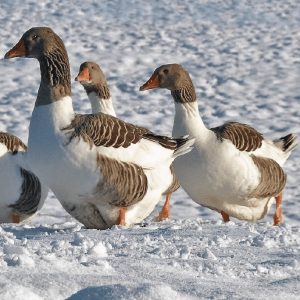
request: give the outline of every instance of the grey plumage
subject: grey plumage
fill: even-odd
[[[228,122],[221,126],[217,127],[211,129],[216,135],[220,141],[227,139],[231,141],[235,146],[238,150],[250,152],[255,150],[261,147],[263,139],[263,135],[249,125],[236,122]]]
[[[76,138],[82,139],[92,147],[93,145],[98,146],[112,147],[117,148],[121,147],[126,148],[132,144],[136,144],[142,139],[146,139],[155,142],[168,149],[175,150],[178,148],[188,140],[187,138],[178,138],[178,139],[157,135],[153,133],[148,129],[125,122],[115,117],[101,113],[96,114],[87,114],[85,115],[77,114],[69,125],[61,129],[70,133],[69,142]]]
[[[83,86],[85,89],[87,94],[94,92],[102,99],[109,99],[110,97],[110,92],[106,78],[103,72],[98,64],[94,62],[88,61],[83,63],[82,63],[79,69],[79,73],[75,80],[79,80],[80,75],[82,71],[87,69],[90,78],[87,80],[80,81],[80,82]]]
[[[15,203],[10,205],[9,207],[13,208],[15,212],[20,215],[30,215],[34,214],[37,210],[40,202],[41,196],[41,185],[39,179],[32,173],[20,167],[20,173],[23,179],[23,182],[21,188],[21,193],[19,198]]]
[[[137,203],[143,199],[147,191],[148,185],[147,177],[144,172],[143,168],[133,163],[129,163],[123,162],[113,159],[107,157],[102,155],[98,155],[97,162],[103,176],[103,178],[97,186],[99,193],[103,194],[108,195],[111,200],[110,204],[119,207],[126,207]]]
[[[195,102],[196,100],[196,95],[195,90],[193,85],[188,85],[180,89],[174,90],[171,91],[171,93],[175,102],[180,103],[184,103]]]
[[[250,193],[249,197],[254,198],[264,198],[277,196],[284,188],[286,183],[286,175],[283,170],[278,163],[271,159],[252,155],[251,156],[261,175],[259,185]]]
[[[10,152],[14,155],[15,154],[19,151],[21,150],[25,151],[27,150],[27,146],[17,137],[11,134],[4,132],[0,132],[0,143],[4,144],[7,148],[9,152]]]
[[[71,95],[71,88],[70,84],[71,84],[68,60],[64,58],[67,54],[63,50],[58,48],[55,51],[41,57],[40,59],[41,73],[44,77],[44,82],[49,82],[52,92],[50,96],[53,100],[57,101],[61,99],[62,97]],[[42,84],[42,80],[40,87],[38,95],[38,99],[45,102],[45,92]]]
[[[102,99],[109,99],[110,97],[110,91],[107,85],[101,84],[95,84],[97,85],[89,86],[84,85],[85,90],[87,94],[94,92]]]

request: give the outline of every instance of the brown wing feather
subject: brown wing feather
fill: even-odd
[[[235,147],[241,151],[245,151],[250,152],[255,150],[261,147],[263,138],[262,134],[260,133],[250,126],[245,124],[234,122],[229,122],[219,127],[211,128],[211,129],[216,135],[219,140],[227,139],[231,141],[235,146]]]
[[[136,126],[122,121],[117,118],[101,113],[96,114],[84,115],[76,115],[70,124],[70,125],[61,130],[71,130],[70,143],[74,137],[82,138],[86,142],[92,147],[93,145],[98,146],[112,147],[117,148],[121,147],[128,148],[132,143],[136,143],[142,139],[144,134],[150,132],[148,129]]]
[[[158,143],[164,147],[169,149],[176,150],[181,144],[187,140],[186,138],[179,139],[175,139],[163,136],[156,135],[149,130],[148,129],[125,122],[115,117],[101,113],[98,114],[76,115],[70,124],[61,130],[67,130],[71,132],[69,143],[76,137],[81,138],[91,146],[101,146],[118,148],[121,147],[128,148],[131,144],[135,144],[144,138]]]
[[[12,151],[12,154],[16,154],[17,152],[21,150],[25,151],[27,150],[27,146],[17,137],[11,134],[3,132],[0,132],[0,143],[4,144],[11,153]]]
[[[143,169],[135,164],[131,163],[120,162],[120,161],[106,157],[107,156],[98,155],[98,164],[100,169],[103,176],[103,180],[97,185],[97,190],[102,194],[106,194],[110,195],[111,200],[110,204],[120,207],[126,207],[135,204],[143,199],[147,191],[148,185],[148,181]]]
[[[10,207],[14,209],[16,213],[21,214],[30,215],[34,214],[37,210],[40,202],[41,196],[41,185],[39,179],[32,173],[22,168],[21,167],[20,171],[23,181],[21,188],[21,193],[19,198],[16,203],[13,204],[8,207]]]
[[[255,189],[251,194],[250,197],[257,198],[273,197],[276,196],[283,190],[286,183],[286,175],[283,170],[278,163],[271,159],[266,158],[253,155],[251,156],[261,175],[260,182]]]

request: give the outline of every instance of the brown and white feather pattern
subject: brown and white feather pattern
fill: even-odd
[[[70,79],[69,76],[66,76],[69,65],[65,63],[65,57],[64,59],[65,54],[57,50],[56,51],[42,57],[41,62],[43,64],[45,64],[44,68],[49,72],[46,72],[49,82],[51,86],[55,86],[60,84],[66,80],[67,80],[69,84]]]
[[[63,97],[71,94],[71,87],[70,85],[71,81],[70,76],[69,65],[67,57],[67,53],[61,48],[58,47],[56,50],[46,55],[44,55],[39,59],[40,63],[41,72],[42,78],[51,88],[51,92],[50,97],[52,100],[57,101]],[[39,92],[37,97],[41,103],[45,104],[49,104],[49,102],[43,103],[46,96],[50,96],[46,92],[44,87],[40,86]]]
[[[68,142],[70,142],[76,137],[81,138],[86,142],[90,144],[90,147],[94,146],[101,146],[118,148],[121,147],[126,148],[133,144],[135,144],[142,139],[146,139],[158,143],[162,146],[169,149],[176,150],[179,146],[182,140],[165,137],[153,134],[152,132],[145,128],[136,126],[109,115],[101,113],[98,114],[76,115],[70,124],[70,125],[62,129],[72,131]]]
[[[30,215],[34,214],[37,210],[40,202],[41,196],[41,185],[39,179],[32,173],[22,168],[20,168],[20,172],[23,179],[23,182],[21,188],[21,193],[19,198],[16,203],[10,205],[9,207],[13,208],[16,213],[22,215]]]
[[[175,102],[180,103],[184,103],[195,102],[196,100],[196,96],[194,87],[192,84],[188,84],[190,85],[187,85],[183,88],[175,90],[172,90],[171,93]]]
[[[2,132],[0,132],[0,143],[4,144],[7,148],[9,152],[12,152],[12,154],[16,154],[19,151],[25,151],[27,150],[27,146],[17,137],[8,133]]]
[[[283,170],[278,163],[271,159],[252,155],[250,155],[258,169],[261,176],[260,181],[257,187],[251,192],[250,197],[257,198],[261,198],[272,197],[276,196],[284,189],[286,182],[286,175]]]
[[[102,83],[104,84],[98,84],[90,86],[84,86],[84,88],[87,94],[94,92],[102,99],[110,99],[110,91],[108,86],[107,83]]]
[[[148,185],[147,178],[142,167],[132,163],[121,162],[117,160],[113,159],[107,157],[102,155],[98,155],[97,161],[100,169],[103,176],[103,180],[97,185],[97,189],[100,193],[104,193],[110,195],[111,200],[110,204],[119,207],[126,207],[137,203],[143,199],[147,191]]]
[[[117,148],[121,147],[128,148],[132,143],[136,143],[142,138],[144,133],[149,132],[148,130],[141,127],[138,127],[124,122],[116,118],[102,113],[94,114],[83,115],[77,114],[68,127],[63,128],[63,130],[71,130],[70,143],[75,137],[82,138],[86,142],[92,147],[93,145],[98,146],[112,147]]]
[[[231,141],[235,146],[238,150],[250,152],[255,150],[261,147],[263,139],[262,134],[255,130],[255,129],[248,125],[236,122],[229,122],[219,127],[211,128],[211,129],[216,135],[219,140],[227,139]]]

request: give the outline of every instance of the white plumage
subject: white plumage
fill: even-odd
[[[170,89],[175,103],[175,115],[173,129],[173,137],[187,134],[195,138],[194,149],[186,155],[177,159],[174,163],[175,171],[181,185],[193,200],[198,203],[222,213],[224,220],[228,221],[230,216],[243,220],[255,221],[265,216],[269,209],[274,196],[278,196],[274,224],[282,222],[281,209],[281,193],[285,183],[285,176],[281,167],[297,144],[295,136],[291,134],[278,140],[272,141],[264,139],[256,130],[246,125],[232,122],[216,128],[210,129],[206,128],[199,114],[194,87],[188,73],[179,65],[173,64],[162,66],[156,69],[151,77],[140,89],[143,90],[160,87]]]
[[[46,198],[48,192],[48,188],[40,182],[40,180],[33,174],[28,165],[26,159],[26,145],[17,137],[11,134],[1,132],[0,135],[0,223],[18,223],[27,220],[35,214],[42,206]]]
[[[41,82],[31,119],[29,131],[28,152],[28,159],[34,171],[52,190],[66,210],[73,216],[89,228],[105,229],[119,223],[129,225],[140,221],[149,215],[172,180],[170,165],[176,157],[189,151],[193,141],[186,138],[176,139],[157,136],[143,128],[128,124],[106,114],[84,115],[75,115],[72,105],[69,62],[63,42],[49,27],[37,27],[27,31],[16,45],[6,54],[4,58],[21,57],[33,57],[39,59],[41,70]],[[126,209],[126,217],[124,221],[124,209]],[[123,176],[127,172],[130,177]]]

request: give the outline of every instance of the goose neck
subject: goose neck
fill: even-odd
[[[41,81],[36,102],[36,106],[47,105],[52,103],[63,99],[68,96],[71,96],[71,89],[70,70],[68,58],[67,54],[63,50],[57,49],[50,53],[44,55],[39,58],[41,77]]]
[[[199,113],[197,102],[191,102],[189,103],[175,103],[175,114],[173,130],[173,134],[176,136],[180,136],[188,134],[194,137],[198,136],[199,134],[203,134],[208,131]]]
[[[116,116],[113,105],[112,100],[109,96],[109,98],[101,98],[98,94],[94,92],[90,92],[88,95],[89,100],[91,104],[92,109],[92,113],[98,113],[100,112],[114,116]]]

